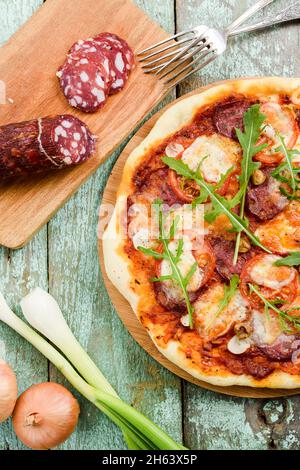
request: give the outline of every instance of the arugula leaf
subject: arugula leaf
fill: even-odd
[[[293,150],[288,150],[285,144],[283,137],[281,135],[277,135],[281,143],[280,149],[284,155],[286,162],[290,175],[290,183],[293,193],[293,195],[296,191],[296,190],[298,183],[295,179],[293,170],[292,161]]]
[[[238,139],[243,151],[243,156],[241,164],[241,174],[239,178],[241,195],[240,216],[243,220],[244,216],[246,195],[250,178],[254,171],[260,167],[260,162],[253,162],[253,157],[267,146],[267,144],[256,145],[261,132],[261,128],[266,116],[260,113],[260,104],[255,104],[246,111],[243,118],[244,124],[244,133],[237,129],[236,132]],[[237,234],[233,263],[236,264],[237,260],[241,234]]]
[[[142,246],[138,246],[138,250],[140,251],[144,254],[149,256],[153,256],[156,259],[161,259],[165,258],[165,255],[161,253],[157,252],[154,250],[146,248]]]
[[[169,244],[174,238],[178,221],[176,217],[172,223],[168,234],[165,233],[164,224],[164,219],[162,207],[163,203],[159,198],[154,202],[154,206],[157,211],[159,226],[159,240],[163,246],[163,252],[161,253],[154,250],[145,248],[141,246],[136,248],[145,254],[153,257],[156,259],[164,259],[168,261],[171,267],[172,273],[171,275],[156,277],[149,279],[153,282],[162,282],[167,280],[171,280],[177,284],[181,289],[186,305],[189,317],[189,325],[192,330],[193,327],[193,315],[194,309],[191,304],[187,290],[188,284],[196,270],[198,265],[196,261],[192,266],[186,276],[183,277],[178,265],[183,252],[183,239],[179,239],[175,256],[169,248]]]
[[[238,274],[234,274],[230,280],[230,282],[229,286],[227,285],[224,286],[224,296],[220,303],[217,311],[215,314],[215,318],[217,318],[220,314],[228,305],[231,300],[235,294],[238,288],[240,280]]]
[[[281,145],[275,150],[284,153],[285,161],[278,166],[271,174],[274,178],[281,182],[289,185],[292,191],[291,194],[282,187],[279,188],[283,195],[290,199],[300,200],[300,197],[295,194],[300,188],[300,183],[299,178],[300,168],[294,168],[292,162],[292,158],[294,154],[299,154],[299,151],[295,149],[287,149],[283,137],[279,135],[276,136],[279,138]],[[284,173],[289,173],[289,177],[284,176]]]
[[[293,252],[289,255],[284,258],[278,260],[273,264],[276,266],[296,266],[300,265],[300,252],[296,251],[297,252]]]
[[[273,310],[274,312],[278,314],[278,317],[282,330],[286,332],[291,333],[292,331],[290,327],[290,323],[298,331],[300,331],[300,317],[295,317],[291,316],[288,312],[293,310],[297,310],[297,308],[290,309],[286,311],[282,311],[276,306],[274,302],[267,300],[259,291],[255,286],[250,283],[248,285],[251,292],[254,292],[263,302],[265,307],[263,311],[269,315],[269,309]]]
[[[228,200],[213,191],[215,191],[215,187],[205,181],[199,172],[194,172],[181,160],[177,160],[166,156],[161,159],[166,165],[177,172],[177,174],[184,176],[190,179],[194,179],[201,189],[201,199],[196,202],[205,201],[209,197],[213,205],[212,211],[205,215],[205,219],[209,222],[213,222],[218,215],[225,214],[232,224],[234,231],[239,232],[244,232],[254,244],[258,246],[268,253],[272,253],[269,249],[262,245],[258,239],[247,227],[247,221],[242,220],[240,216],[231,211],[239,202],[240,198],[240,191],[235,195],[233,199]]]

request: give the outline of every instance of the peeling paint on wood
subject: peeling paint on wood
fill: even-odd
[[[218,395],[183,382],[156,363],[137,345],[124,328],[114,310],[103,284],[97,258],[97,214],[101,196],[112,167],[124,145],[124,143],[97,172],[24,249],[14,252],[4,249],[0,249],[0,287],[13,307],[30,288],[38,285],[49,290],[58,301],[73,331],[122,397],[146,414],[165,429],[178,441],[184,436],[187,447],[202,449],[299,449],[300,438],[299,419],[300,397],[271,400],[247,400]],[[178,96],[198,86],[221,79],[254,75],[299,75],[300,69],[298,54],[299,24],[292,24],[284,27],[276,27],[267,32],[255,33],[232,40],[225,55],[177,89]],[[224,27],[254,1],[238,0],[167,0],[137,0],[137,4],[170,33],[203,23]],[[16,371],[21,392],[31,384],[49,379],[65,383],[60,374],[51,366],[31,347],[5,326],[0,325],[0,351]],[[81,416],[77,430],[61,449],[125,449],[121,434],[110,421],[77,394],[81,407]],[[41,5],[43,0],[0,0],[0,45]],[[0,449],[23,449],[22,444],[15,438],[10,421],[0,426]],[[278,0],[268,10],[277,9],[286,4],[285,0]],[[165,103],[175,97],[175,92],[170,94]],[[290,47],[286,55],[286,44]]]

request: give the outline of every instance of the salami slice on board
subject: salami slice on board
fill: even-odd
[[[67,63],[76,65],[79,60],[82,65],[93,62],[97,65],[104,68],[103,75],[104,80],[108,83],[109,87],[111,86],[111,61],[110,56],[106,54],[101,45],[95,41],[91,38],[84,41],[82,40],[77,41],[71,48],[68,54],[67,59]]]
[[[67,115],[51,116],[28,121],[0,126],[0,178],[3,179],[18,176],[26,175],[54,169],[59,169],[84,162],[94,153],[96,140],[86,125],[76,117],[66,114]]]
[[[87,113],[96,111],[104,106],[108,95],[109,89],[108,73],[103,63],[99,63],[99,66],[84,55],[81,59],[75,59],[67,62],[58,73],[62,90],[70,105]]]
[[[115,35],[110,33],[102,33],[93,38],[89,38],[85,40],[78,40],[70,49],[64,64],[57,72],[62,90],[70,105],[85,112],[94,112],[103,107],[109,94],[114,94],[121,90],[124,86],[134,65],[134,56],[133,52],[126,41]]]
[[[126,41],[114,34],[108,33],[101,33],[94,38],[94,41],[100,45],[103,51],[110,60],[111,64],[111,85],[110,94],[114,94],[123,89],[131,71],[134,67],[134,55],[132,50]]]

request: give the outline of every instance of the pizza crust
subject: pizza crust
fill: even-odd
[[[153,146],[157,146],[162,141],[191,122],[195,114],[201,107],[210,105],[235,93],[240,93],[253,98],[281,93],[300,95],[300,78],[286,78],[268,77],[239,80],[233,81],[213,87],[199,94],[183,99],[167,109],[164,114],[160,117],[151,131],[139,146],[131,153],[125,165],[113,215],[103,237],[103,251],[105,268],[109,279],[127,300],[138,318],[138,305],[141,297],[133,287],[129,264],[126,256],[123,251],[125,233],[121,222],[127,209],[127,197],[133,192],[132,177],[136,170],[142,162],[145,155]],[[163,348],[158,345],[153,334],[148,331],[150,336],[157,348],[165,357],[197,379],[219,386],[228,386],[237,385],[264,388],[281,388],[292,389],[300,386],[300,376],[287,374],[281,371],[275,371],[263,380],[257,380],[249,375],[239,375],[233,374],[226,370],[215,368],[208,372],[200,371],[183,353],[180,349],[180,343],[172,340]]]

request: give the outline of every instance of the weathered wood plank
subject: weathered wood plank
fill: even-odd
[[[16,307],[18,302],[29,290],[37,285],[47,289],[47,231],[46,226],[26,248],[15,252],[0,247],[0,289],[13,307]],[[48,380],[48,365],[46,360],[24,340],[23,340],[9,328],[0,323],[0,356],[5,358],[11,365],[16,372],[18,381],[19,391],[22,392],[32,384]],[[29,18],[36,8],[41,4],[43,0],[0,0],[0,45],[24,22]],[[0,425],[0,450],[7,449],[21,449],[25,447],[17,440],[11,426],[11,420]]]
[[[49,224],[49,287],[51,294],[55,296],[62,307],[72,329],[122,397],[146,414],[178,440],[181,440],[181,381],[155,363],[135,342],[125,330],[112,306],[103,284],[97,259],[97,235],[96,231],[100,198],[113,165],[119,154],[117,151],[64,207]],[[125,445],[121,435],[109,421],[79,397],[81,406],[81,418],[76,432],[61,448],[70,449],[123,449]],[[171,33],[174,28],[173,1],[169,0],[165,2],[154,1],[150,2],[141,1],[137,3]],[[60,376],[51,366],[50,375],[52,380],[61,380]]]
[[[36,10],[43,2],[43,0],[0,0],[0,15],[1,19],[0,26],[0,46],[23,24]]]
[[[31,289],[37,285],[47,289],[47,234],[45,227],[27,247],[17,252],[11,252],[6,249],[0,249],[0,289],[5,295],[10,304],[15,308],[22,297]],[[32,384],[47,381],[48,379],[48,367],[47,360],[42,357],[37,351],[33,349],[29,343],[22,339],[8,327],[0,323],[0,345],[2,346],[0,354],[13,368],[17,375],[19,392],[22,392]],[[24,448],[16,438],[11,427],[11,422],[10,420],[0,425],[0,449],[17,449]]]
[[[280,400],[259,401],[230,398],[199,389],[189,384],[184,385],[184,433],[187,445],[193,448],[210,449],[248,449],[279,448],[288,449],[299,448],[300,432],[296,420],[299,415],[300,401],[299,397]],[[299,76],[300,67],[298,58],[299,26],[294,24],[282,27],[274,27],[267,31],[240,36],[230,41],[228,49],[225,54],[195,76],[179,87],[179,93],[183,94],[201,85],[219,80],[243,76],[276,75]],[[254,1],[238,0],[227,0],[223,2],[216,0],[177,0],[177,32],[198,24],[207,24],[217,27],[224,27],[251,5]],[[268,11],[274,11],[286,5],[285,0],[277,0],[272,6],[268,7]],[[287,43],[290,51],[286,53]],[[256,18],[263,17],[261,12]]]

